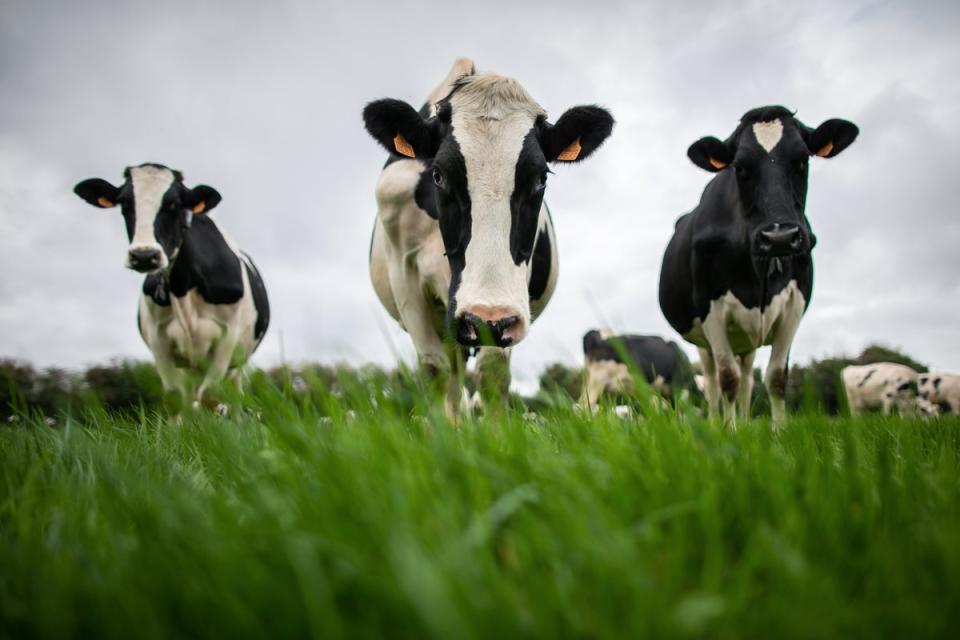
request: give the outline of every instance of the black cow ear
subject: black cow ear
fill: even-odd
[[[102,208],[112,208],[116,206],[118,199],[120,189],[105,180],[98,178],[92,178],[79,182],[73,189],[75,194],[90,204]]]
[[[366,130],[389,152],[412,158],[431,158],[435,156],[440,143],[439,127],[435,117],[426,121],[412,106],[402,101],[393,99],[382,99],[370,103],[363,109],[363,118]]]
[[[208,212],[218,205],[221,200],[221,196],[217,190],[207,185],[199,185],[187,191],[186,203],[192,210],[194,214],[200,214]]]
[[[577,162],[590,156],[611,134],[614,123],[612,115],[606,110],[597,106],[578,106],[565,111],[555,124],[543,123],[541,142],[546,159],[551,162]]]
[[[583,350],[585,354],[587,354],[603,346],[603,339],[601,333],[597,330],[589,330],[583,337]]]
[[[693,143],[688,149],[687,154],[690,160],[699,167],[711,172],[717,172],[726,168],[733,161],[734,153],[730,147],[713,136],[702,138]]]
[[[831,119],[826,121],[814,130],[809,131],[807,137],[807,145],[811,154],[826,158],[830,158],[836,156],[854,142],[859,133],[859,128],[851,122],[841,119]]]

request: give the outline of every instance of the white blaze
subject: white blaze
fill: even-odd
[[[753,131],[758,142],[763,149],[768,153],[773,150],[782,138],[783,126],[779,118],[768,122],[758,122],[753,125]]]
[[[526,327],[529,322],[528,264],[516,265],[511,254],[510,235],[512,218],[510,200],[515,184],[515,171],[525,136],[533,126],[534,120],[525,114],[514,116],[504,122],[459,118],[454,111],[453,130],[464,158],[471,208],[471,237],[465,252],[465,266],[457,295],[459,310],[469,306],[502,307],[511,308],[519,312]]]
[[[129,249],[162,249],[155,236],[154,223],[161,206],[164,195],[174,181],[174,173],[169,169],[150,166],[130,168],[130,175],[133,188],[135,211],[135,222],[134,233]],[[162,259],[163,267],[166,263],[165,255]]]

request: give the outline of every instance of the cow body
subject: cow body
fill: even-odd
[[[922,412],[929,415],[939,415],[945,412],[949,412],[960,416],[960,374],[937,372],[932,372],[918,375],[918,404]]]
[[[884,415],[889,415],[895,410],[901,414],[912,414],[916,404],[917,383],[919,374],[911,368],[897,363],[883,362],[865,365],[849,365],[840,372],[851,415],[858,415],[866,411],[880,410]]]
[[[481,390],[493,386],[503,398],[509,383],[509,354],[549,302],[557,281],[558,267],[556,238],[550,214],[543,200],[549,161],[582,159],[600,145],[612,126],[610,115],[597,107],[580,107],[578,122],[549,124],[544,113],[517,81],[493,74],[477,74],[471,60],[459,59],[419,112],[397,100],[381,100],[369,104],[363,113],[367,130],[391,153],[376,185],[377,213],[370,246],[370,274],[375,292],[386,310],[410,335],[420,360],[434,376],[447,378],[445,404],[448,414],[455,415],[460,409],[463,363],[470,349],[476,349]],[[575,139],[577,150],[568,152]]]
[[[785,419],[785,393],[788,357],[792,341],[811,297],[813,282],[812,250],[816,241],[804,212],[807,183],[807,159],[811,154],[832,158],[854,140],[858,131],[852,123],[831,119],[814,130],[805,126],[783,107],[763,107],[746,113],[734,133],[725,141],[704,137],[689,148],[688,154],[696,165],[719,174],[705,187],[699,206],[679,219],[663,258],[659,290],[660,307],[671,326],[698,348],[705,376],[705,393],[713,414],[722,402],[725,420],[734,422],[738,408],[741,419],[748,418],[753,381],[752,370],[756,349],[768,345],[773,347],[765,378],[775,424]]]
[[[631,335],[616,335],[604,336],[600,331],[590,330],[583,339],[586,373],[583,401],[592,408],[603,395],[632,394],[634,382],[631,370],[638,371],[652,388],[665,397],[670,398],[677,391],[689,390],[692,385],[692,368],[686,355],[673,341],[669,342],[657,336]]]
[[[130,239],[125,266],[145,274],[138,309],[138,329],[153,355],[165,390],[179,395],[181,402],[199,404],[206,389],[228,375],[239,383],[239,371],[262,340],[269,323],[269,305],[263,280],[249,256],[240,251],[206,214],[221,198],[212,188],[203,186],[189,189],[183,185],[181,174],[161,165],[146,164],[126,169],[124,185],[117,187],[97,178],[78,183],[75,192],[90,203],[106,209],[120,204]]]

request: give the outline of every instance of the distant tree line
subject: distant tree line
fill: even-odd
[[[57,368],[38,370],[25,362],[0,358],[0,419],[6,423],[16,421],[20,415],[44,415],[52,422],[71,412],[93,407],[115,412],[159,411],[163,409],[164,392],[154,366],[146,362],[121,360],[75,372]],[[393,404],[411,408],[424,392],[423,379],[402,368],[389,370],[370,365],[360,367],[312,364],[298,367],[284,366],[249,372],[252,386],[267,385],[299,401],[320,404],[332,397],[389,397]],[[927,367],[902,352],[878,345],[871,345],[856,358],[838,357],[815,360],[804,366],[791,366],[787,394],[788,405],[793,412],[809,411],[836,414],[844,411],[844,395],[839,370],[850,364],[868,364],[876,362],[898,362],[925,373]],[[531,398],[513,398],[514,404],[534,410],[560,402],[573,402],[580,398],[583,381],[583,369],[553,363],[540,375],[540,390]],[[752,409],[756,415],[767,415],[769,402],[757,369]],[[474,389],[469,377],[466,382],[469,394]]]

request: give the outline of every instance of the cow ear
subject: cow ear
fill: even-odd
[[[597,330],[589,330],[583,337],[583,348],[584,354],[588,354],[598,348],[603,346],[603,341],[601,333]]]
[[[439,127],[435,117],[426,121],[412,106],[402,101],[393,99],[382,99],[370,103],[364,108],[363,118],[366,129],[388,152],[412,158],[431,158],[435,156],[440,143]]]
[[[717,172],[722,170],[732,163],[735,152],[726,144],[713,136],[702,138],[693,143],[688,149],[687,154],[690,160],[697,166],[710,172]]]
[[[118,199],[120,189],[105,180],[97,178],[92,178],[79,182],[74,188],[74,193],[90,204],[102,208],[112,208],[116,206]]]
[[[808,132],[807,139],[807,145],[811,154],[821,157],[828,158],[836,156],[854,142],[859,133],[858,127],[851,122],[841,119],[829,119],[815,129]]]
[[[187,195],[185,199],[187,206],[191,208],[194,214],[202,214],[208,212],[218,205],[221,200],[221,196],[217,190],[207,185],[199,185],[187,191]]]
[[[541,143],[547,162],[577,162],[590,156],[611,134],[614,123],[613,117],[607,110],[597,106],[577,106],[566,111],[554,124],[542,123]]]

